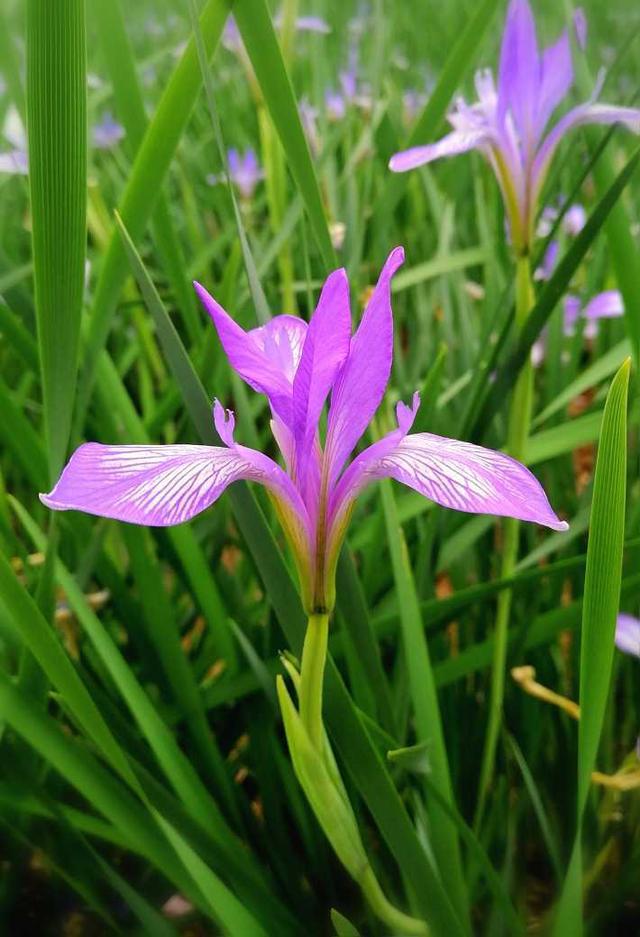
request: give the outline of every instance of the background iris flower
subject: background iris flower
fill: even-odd
[[[411,148],[392,156],[389,166],[392,171],[403,172],[445,157],[477,149],[488,159],[495,173],[503,195],[514,249],[519,254],[527,253],[532,240],[540,193],[552,158],[559,144],[569,131],[583,124],[623,124],[636,133],[640,132],[640,110],[595,102],[599,87],[595,89],[592,99],[571,109],[549,128],[549,123],[553,113],[566,98],[573,82],[570,40],[565,30],[555,43],[541,52],[538,46],[534,19],[527,0],[511,0],[502,41],[497,87],[490,69],[481,69],[474,78],[479,101],[469,106],[461,97],[449,118],[454,130],[436,143]]]
[[[229,178],[243,199],[250,200],[259,182],[263,180],[265,175],[254,149],[250,148],[241,153],[235,148],[230,148],[227,152],[227,159],[229,170]],[[209,174],[206,182],[212,186],[226,181],[226,173]]]

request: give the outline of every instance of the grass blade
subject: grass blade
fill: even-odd
[[[418,743],[429,743],[429,757],[433,782],[447,804],[453,805],[453,795],[438,699],[416,591],[405,540],[399,521],[395,502],[389,481],[381,483],[382,500],[395,583],[399,604],[401,630],[415,720]],[[439,805],[427,796],[431,840],[438,867],[441,871],[457,911],[463,920],[466,915],[467,904],[456,828]]]
[[[84,0],[61,0],[53,10],[47,0],[29,0],[27,7],[27,55],[29,160],[35,293],[44,406],[44,419],[51,482],[56,480],[64,460],[70,433],[77,372],[77,358],[84,283],[84,266],[86,243],[86,191],[87,185],[85,7]]]
[[[156,112],[145,133],[120,202],[119,210],[134,240],[141,237],[150,218],[180,139],[185,128],[201,85],[198,61],[194,42],[190,41],[165,90]],[[93,385],[96,361],[107,339],[111,322],[128,269],[127,259],[119,232],[114,230],[102,263],[91,312],[91,321],[83,361],[83,373],[79,390],[77,425],[82,425]],[[200,25],[208,56],[214,53],[228,12],[224,0],[208,0],[200,19]]]
[[[264,0],[243,0],[234,7],[234,14],[266,104],[281,141],[289,167],[306,206],[310,221],[325,267],[329,270],[337,265],[308,144],[301,123],[293,91],[267,6]]]
[[[620,598],[626,498],[627,404],[630,362],[628,358],[614,378],[606,401],[595,473],[583,603],[580,667],[580,701],[581,714],[579,723],[576,814],[576,838],[556,917],[554,934],[582,934],[582,859],[581,838],[584,812],[601,735],[609,692],[614,650],[614,635]]]

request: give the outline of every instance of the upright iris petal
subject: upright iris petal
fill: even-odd
[[[327,439],[327,458],[329,462],[329,481],[331,485],[335,481],[347,458],[366,429],[382,400],[390,376],[393,352],[393,326],[390,293],[391,278],[404,261],[404,250],[400,247],[392,251],[387,260],[371,296],[359,327],[351,341],[348,357],[338,376],[334,387],[328,420]]]
[[[349,285],[345,270],[341,269],[331,275],[325,282],[316,311],[309,325],[293,382],[293,427],[296,456],[296,468],[302,485],[306,477],[321,414],[328,395],[335,382],[337,374],[347,359],[351,336],[351,319],[349,301]]]

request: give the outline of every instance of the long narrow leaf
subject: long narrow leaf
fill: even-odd
[[[44,417],[51,481],[56,479],[63,464],[70,433],[76,380],[86,241],[86,87],[85,0],[60,0],[53,11],[47,0],[29,0],[27,7],[27,56],[29,167],[31,195],[35,292],[44,403]]]
[[[595,473],[584,594],[580,664],[580,702],[581,714],[579,723],[576,808],[577,826],[573,850],[556,917],[554,934],[582,934],[582,853],[581,840],[583,819],[591,777],[598,750],[609,692],[614,650],[614,636],[620,597],[626,497],[627,401],[630,363],[628,358],[614,378],[606,402]]]

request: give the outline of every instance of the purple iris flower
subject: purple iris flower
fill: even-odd
[[[620,613],[617,618],[615,637],[615,643],[619,650],[628,654],[640,657],[640,620],[626,613]]]
[[[227,158],[230,178],[243,199],[250,200],[259,181],[264,180],[264,171],[259,164],[257,156],[253,148],[248,148],[243,154],[233,147],[227,151]],[[212,185],[226,181],[226,174],[222,173],[217,175],[211,174],[207,176],[207,182]]]
[[[113,147],[125,137],[125,128],[115,120],[110,112],[106,112],[100,122],[93,126],[93,140],[94,146],[98,149],[109,149]]]
[[[461,99],[449,118],[454,130],[436,143],[416,147],[394,155],[388,164],[393,171],[404,172],[437,159],[477,149],[486,156],[496,175],[502,192],[514,247],[517,253],[526,253],[531,244],[539,194],[555,151],[567,132],[580,125],[622,123],[635,132],[640,132],[640,110],[597,103],[593,99],[571,109],[547,130],[552,114],[567,95],[574,79],[569,39],[565,30],[556,43],[539,53],[534,20],[527,0],[511,0],[502,43],[497,88],[491,70],[481,70],[476,75],[475,82],[479,100],[471,106]]]
[[[53,490],[40,499],[56,511],[73,509],[143,525],[166,526],[185,522],[211,505],[232,482],[242,479],[260,483],[268,490],[295,556],[305,608],[316,613],[333,609],[335,566],[356,497],[374,480],[390,476],[439,504],[460,511],[511,516],[564,531],[569,526],[555,515],[538,480],[522,464],[499,452],[427,433],[409,434],[420,402],[416,393],[409,407],[400,401],[396,407],[397,427],[347,463],[383,399],[394,359],[390,280],[405,257],[400,246],[390,253],[355,333],[352,337],[348,279],[343,268],[327,278],[309,325],[297,316],[281,315],[246,333],[198,283],[194,287],[213,321],[230,364],[252,389],[267,396],[272,414],[271,428],[284,460],[285,469],[264,454],[234,441],[234,414],[215,401],[213,416],[222,446],[172,445],[160,446],[83,444],[72,456]],[[330,394],[325,440],[320,435],[321,414]]]

